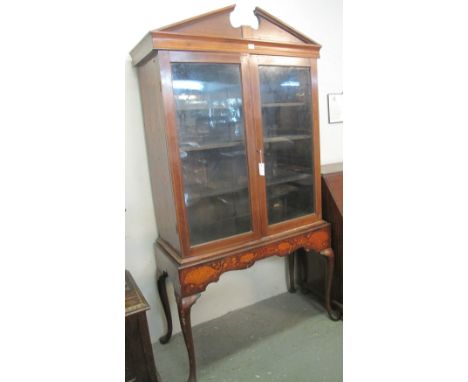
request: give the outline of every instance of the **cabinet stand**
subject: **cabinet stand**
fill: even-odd
[[[185,261],[178,261],[168,249],[164,242],[159,239],[155,244],[156,259],[158,267],[158,274],[157,279],[158,289],[167,323],[167,333],[159,339],[162,344],[168,343],[172,334],[172,322],[166,287],[167,277],[173,283],[178,310],[180,323],[188,354],[190,368],[188,382],[196,382],[196,362],[190,315],[192,307],[209,284],[217,281],[224,272],[248,268],[258,260],[274,256],[287,256],[288,268],[288,288],[290,292],[295,292],[295,254],[298,249],[303,248],[307,251],[313,251],[319,253],[327,259],[327,269],[325,307],[330,318],[335,321],[340,318],[332,309],[330,303],[330,297],[334,264],[333,251],[330,247],[330,225],[322,221],[304,232],[250,248],[241,248],[236,251],[221,255],[215,259],[210,257],[189,262]]]

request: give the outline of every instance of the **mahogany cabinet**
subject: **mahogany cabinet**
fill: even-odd
[[[190,323],[190,307],[210,283],[218,280],[223,272],[250,267],[255,261],[272,256],[287,256],[302,248],[318,252],[327,258],[332,269],[334,258],[330,242],[330,225],[322,219],[321,203],[317,63],[320,45],[258,7],[254,12],[259,21],[258,30],[245,26],[233,29],[228,18],[235,6],[231,6],[149,32],[131,52],[132,60],[138,71],[148,157],[154,204],[159,236],[155,244],[159,291],[168,323],[168,333],[160,340],[164,343],[170,339],[172,328],[165,286],[167,276],[174,285],[182,329],[189,353],[190,369],[189,381],[195,381],[195,358]]]

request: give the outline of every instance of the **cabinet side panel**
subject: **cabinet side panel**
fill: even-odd
[[[180,252],[180,242],[177,230],[177,225],[175,208],[171,178],[168,160],[168,153],[165,130],[165,117],[161,92],[161,86],[159,65],[157,59],[154,57],[138,68],[138,74],[140,91],[143,111],[145,135],[151,182],[153,200],[159,236],[176,250]]]

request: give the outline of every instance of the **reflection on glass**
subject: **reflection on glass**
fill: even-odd
[[[268,221],[272,224],[314,213],[314,197],[312,137],[311,90],[309,69],[305,67],[259,66],[263,132],[264,140],[267,193]]]
[[[175,99],[179,142],[184,184],[184,197],[188,216],[191,244],[194,245],[251,231],[251,217],[248,187],[246,153],[244,139],[243,109],[239,65],[231,64],[180,63],[172,63],[173,89]]]

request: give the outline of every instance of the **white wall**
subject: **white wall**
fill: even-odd
[[[141,109],[136,70],[132,67],[128,53],[144,35],[148,31],[174,22],[229,5],[230,1],[198,0],[178,0],[161,3],[154,1],[135,1],[134,12],[128,15],[126,40],[122,42],[122,57],[126,59],[125,65],[126,85],[126,268],[130,270],[151,306],[148,316],[151,339],[154,343],[163,332],[164,326],[162,310],[157,293],[155,281],[155,262],[152,246],[157,234],[157,225],[154,217],[148,170]],[[318,64],[319,95],[321,138],[321,159],[323,164],[342,161],[342,124],[328,125],[326,94],[342,91],[342,0],[276,1],[257,0],[237,2],[242,10],[259,6],[315,40],[323,46]],[[248,270],[225,273],[217,283],[210,285],[192,309],[192,321],[193,325],[212,319],[234,310],[286,291],[284,259],[275,257],[258,262]],[[168,290],[171,306],[175,333],[180,330],[172,286]]]

